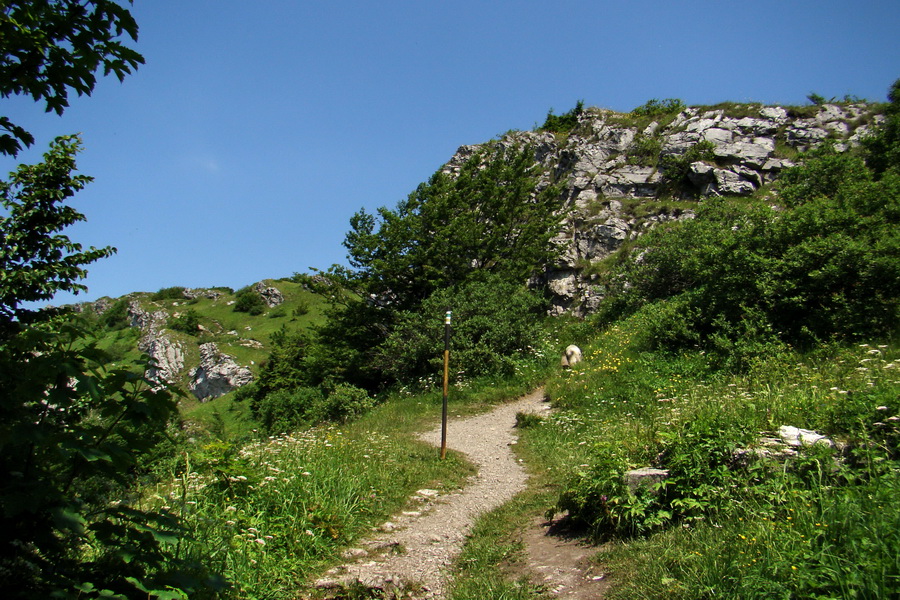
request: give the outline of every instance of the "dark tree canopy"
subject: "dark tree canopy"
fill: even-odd
[[[128,10],[113,0],[3,0],[0,15],[0,96],[24,95],[44,103],[47,111],[62,114],[69,105],[69,94],[71,90],[80,95],[91,95],[97,80],[96,72],[102,68],[103,75],[114,74],[120,81],[145,61],[143,57],[120,40],[125,36],[137,41],[138,26]],[[13,123],[5,116],[0,117],[0,154],[14,155],[34,142],[33,136],[20,126]]]

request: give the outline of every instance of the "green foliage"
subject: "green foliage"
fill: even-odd
[[[786,344],[805,346],[831,338],[851,339],[888,334],[896,329],[900,294],[900,242],[897,225],[900,214],[900,179],[892,173],[874,182],[858,157],[825,153],[786,174],[781,192],[788,207],[782,209],[718,200],[707,200],[696,219],[650,233],[638,245],[639,261],[626,262],[617,282],[627,281],[631,288],[613,296],[605,308],[610,316],[633,311],[646,304],[664,300],[664,304],[643,309],[653,314],[646,338],[651,347],[671,349],[701,347],[721,357],[725,366],[747,366],[754,356],[778,350]]]
[[[630,164],[635,164],[645,166],[655,166],[659,158],[662,147],[662,140],[659,138],[638,134],[635,138],[628,152],[628,160]]]
[[[689,179],[690,167],[692,163],[700,161],[711,162],[715,160],[715,144],[706,140],[702,140],[691,146],[682,154],[666,154],[660,160],[660,167],[663,173],[663,190],[670,192],[683,191],[692,187]]]
[[[746,376],[734,376],[702,369],[707,357],[700,353],[665,354],[641,352],[639,336],[646,322],[628,319],[583,346],[586,360],[575,369],[559,373],[548,385],[547,391],[560,410],[522,433],[519,445],[526,456],[558,459],[531,465],[537,471],[561,471],[562,491],[555,509],[564,508],[600,539],[621,539],[603,559],[619,583],[615,598],[798,597],[892,597],[900,570],[895,559],[900,545],[900,508],[888,498],[898,490],[897,464],[900,429],[896,348],[886,345],[833,346],[807,358],[790,351],[762,358]],[[780,424],[814,429],[834,439],[841,449],[825,445],[808,446],[781,456],[761,438],[774,436]],[[622,477],[628,470],[651,466],[669,471],[663,483],[630,489]]]
[[[50,300],[57,291],[81,292],[87,287],[77,281],[86,275],[84,266],[111,254],[115,251],[112,247],[82,249],[81,245],[73,242],[66,236],[59,233],[65,227],[84,220],[84,216],[73,208],[62,203],[84,187],[92,179],[88,176],[71,174],[76,169],[75,156],[81,145],[78,137],[58,137],[44,156],[44,161],[36,165],[21,165],[9,175],[9,181],[0,181],[0,201],[7,214],[0,218],[0,328],[14,319],[27,319],[31,313],[18,307],[23,302]]]
[[[378,209],[378,219],[363,210],[354,215],[345,242],[355,278],[368,295],[373,295],[380,302],[401,310],[413,308],[437,289],[444,289],[463,282],[479,271],[499,274],[509,279],[523,281],[551,255],[550,241],[556,226],[554,211],[560,206],[559,189],[553,186],[538,189],[539,166],[535,163],[533,148],[493,144],[476,153],[465,162],[456,176],[438,171],[394,210]]]
[[[900,172],[900,78],[893,83],[888,94],[889,102],[884,111],[885,120],[882,126],[870,137],[863,140],[863,144],[866,150],[866,163],[874,172],[878,176],[890,169]]]
[[[0,96],[24,95],[46,103],[46,110],[62,114],[68,106],[68,92],[73,90],[79,95],[90,95],[96,83],[95,72],[102,67],[104,75],[112,73],[121,81],[144,61],[141,55],[124,45],[119,39],[124,33],[133,40],[137,39],[138,27],[128,10],[113,0],[93,0],[86,2],[75,0],[6,0],[0,13]],[[0,117],[0,153],[14,155],[34,142],[33,136],[21,127],[14,124],[6,117]]]
[[[99,316],[98,324],[108,330],[120,330],[129,326],[128,317],[128,309],[129,303],[127,299],[123,298],[116,301]]]
[[[200,318],[197,312],[193,309],[189,309],[178,316],[170,318],[168,322],[168,326],[175,331],[180,331],[195,336],[199,335]]]
[[[185,295],[184,294],[185,288],[182,286],[174,286],[170,287],[162,288],[150,296],[150,301],[179,300],[185,300]]]
[[[233,308],[234,312],[243,312],[255,316],[261,315],[264,311],[266,307],[263,297],[250,286],[246,286],[235,293],[236,299]]]
[[[554,212],[561,202],[557,186],[538,187],[540,171],[531,148],[510,146],[494,143],[477,152],[464,163],[457,174],[437,172],[394,210],[379,209],[377,217],[362,210],[353,217],[345,241],[352,270],[332,270],[330,283],[313,283],[334,303],[326,324],[318,330],[307,360],[316,383],[330,379],[373,390],[425,369],[424,353],[431,342],[424,341],[420,324],[428,321],[422,308],[424,302],[456,304],[449,290],[461,291],[472,281],[523,282],[552,256],[551,238],[558,225]],[[480,373],[503,364],[495,358],[507,352],[503,347],[492,353],[488,345],[496,340],[475,336],[467,369]],[[404,358],[382,347],[388,341]],[[477,353],[485,358],[485,364],[473,359]]]
[[[288,433],[317,422],[322,419],[324,411],[324,396],[320,388],[301,387],[292,389],[280,388],[269,393],[255,404],[254,416],[266,433],[271,434]]]
[[[678,113],[684,110],[687,107],[681,99],[673,98],[669,98],[661,100],[655,99],[648,100],[645,104],[635,108],[631,111],[631,115],[639,117],[655,117]]]
[[[254,394],[256,398],[260,399],[277,390],[292,389],[309,385],[304,362],[308,351],[309,337],[304,331],[289,331],[284,325],[280,330],[271,336],[271,347],[269,355],[265,362],[261,365],[259,376],[254,383]]]
[[[807,98],[811,104],[817,106],[821,106],[827,103],[828,101],[826,98],[814,92],[808,95]]]
[[[181,562],[173,545],[178,535],[178,521],[167,512],[147,512],[134,506],[129,493],[145,455],[161,440],[161,435],[176,406],[167,390],[157,390],[128,368],[105,368],[109,356],[90,343],[86,333],[52,311],[33,311],[19,306],[22,302],[51,298],[58,290],[79,291],[85,265],[111,253],[111,249],[83,251],[60,230],[84,217],[63,203],[90,179],[73,175],[78,138],[58,138],[40,165],[19,167],[2,186],[3,203],[9,214],[0,221],[0,254],[3,264],[0,300],[0,471],[8,475],[0,480],[0,588],[7,597],[71,596],[79,590],[88,595],[134,594],[136,586],[162,589],[190,571],[201,574],[204,569]],[[182,589],[198,589],[205,584],[179,580]]]
[[[423,302],[419,310],[399,313],[395,328],[378,350],[375,359],[375,364],[397,381],[409,381],[421,377],[433,377],[441,372],[443,361],[443,317],[446,310],[453,310],[451,344],[453,372],[459,376],[468,377],[490,374],[512,374],[515,358],[526,353],[540,331],[541,315],[547,306],[543,299],[520,284],[504,281],[497,276],[490,276],[483,281],[473,280],[454,289],[440,290]]]
[[[572,131],[578,124],[578,120],[580,116],[584,111],[584,102],[579,100],[574,108],[567,112],[561,115],[555,115],[552,108],[549,110],[544,123],[538,130],[556,133],[566,134]]]
[[[341,422],[346,422],[356,419],[370,410],[374,405],[374,401],[365,390],[348,384],[337,384],[329,393],[326,402],[326,409],[325,418],[332,421]]]

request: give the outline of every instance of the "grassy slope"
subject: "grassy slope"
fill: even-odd
[[[900,432],[900,378],[897,346],[887,343],[821,350],[816,356],[776,355],[743,377],[707,373],[702,355],[662,356],[639,351],[633,324],[625,323],[583,341],[586,359],[577,369],[556,374],[546,388],[560,410],[552,418],[523,430],[518,449],[532,471],[532,488],[513,502],[482,519],[460,562],[455,600],[477,598],[479,589],[494,589],[510,598],[541,598],[539,588],[505,580],[494,566],[500,561],[515,563],[520,557],[517,529],[565,495],[586,498],[597,510],[604,503],[624,518],[617,523],[601,516],[586,524],[585,534],[608,544],[598,559],[614,577],[614,598],[695,598],[848,597],[893,598],[900,587],[900,509],[895,500],[900,484],[897,443]],[[726,456],[743,442],[752,445],[761,432],[771,432],[784,424],[822,431],[846,448],[844,466],[836,467],[832,450],[809,451],[785,464],[771,461],[722,469],[714,466],[717,444],[725,440]],[[675,482],[696,505],[661,523],[653,505],[616,485],[624,470],[651,465],[668,466],[709,461],[692,476],[693,483]]]

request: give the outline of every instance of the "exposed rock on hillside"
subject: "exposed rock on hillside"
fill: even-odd
[[[284,302],[283,294],[276,288],[271,286],[267,286],[265,282],[261,281],[255,285],[255,291],[260,294],[268,307],[271,308],[279,305]]]
[[[205,343],[200,346],[200,365],[190,372],[191,380],[189,386],[192,393],[200,400],[207,400],[221,396],[252,381],[253,376],[250,370],[237,364],[233,357],[219,352],[218,346],[214,343]]]
[[[731,106],[732,117],[725,109],[705,110],[693,108],[652,121],[599,109],[587,109],[578,116],[578,124],[568,135],[542,131],[509,133],[496,142],[502,145],[526,143],[535,147],[535,158],[543,167],[546,186],[553,180],[564,184],[560,232],[553,241],[559,249],[558,258],[530,283],[548,287],[554,298],[552,314],[570,311],[583,315],[596,308],[603,294],[585,273],[591,264],[596,263],[658,223],[695,217],[693,210],[652,205],[663,194],[686,200],[701,200],[707,196],[752,194],[794,163],[787,158],[829,141],[840,151],[856,144],[882,119],[867,104],[845,105],[826,104],[815,109],[806,106],[802,119],[783,107]],[[442,170],[453,174],[479,147],[462,146]]]
[[[180,343],[169,338],[162,330],[166,323],[169,314],[162,310],[152,312],[144,309],[136,299],[129,303],[128,314],[130,325],[141,330],[142,336],[138,343],[138,347],[140,351],[150,356],[154,364],[147,370],[146,375],[149,380],[158,384],[170,384],[175,383],[184,366],[184,351]]]

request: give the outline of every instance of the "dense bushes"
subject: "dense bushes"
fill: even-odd
[[[247,286],[237,291],[235,301],[232,309],[236,312],[245,312],[253,316],[257,316],[263,313],[266,307],[266,303],[260,294],[254,290],[252,286]]]
[[[900,292],[900,176],[890,172],[874,182],[859,157],[824,152],[787,174],[781,192],[787,207],[735,203],[727,200],[709,200],[698,212],[697,218],[646,236],[618,279],[631,287],[614,296],[605,309],[612,315],[641,309],[655,313],[647,337],[650,347],[701,347],[717,354],[727,366],[740,366],[755,353],[769,351],[769,343],[808,346],[823,340],[852,339],[889,334],[897,328]]]
[[[452,338],[453,370],[458,376],[469,377],[490,374],[512,374],[514,357],[524,354],[537,337],[546,303],[540,296],[521,285],[503,280],[495,276],[488,276],[483,281],[475,280],[458,287],[439,291],[431,295],[418,310],[399,313],[395,328],[377,351],[375,364],[397,381],[409,381],[416,378],[434,376],[440,373],[443,347],[443,316],[446,310],[452,310],[453,317]]]

